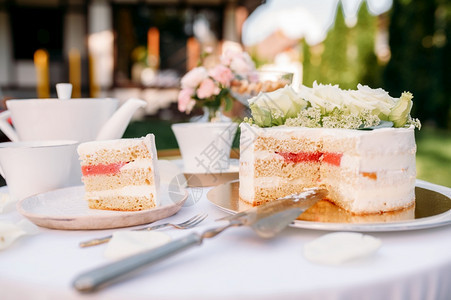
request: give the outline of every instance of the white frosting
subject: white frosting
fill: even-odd
[[[86,192],[87,196],[92,199],[103,197],[120,196],[127,196],[134,197],[147,196],[151,194],[156,195],[156,190],[155,186],[149,185],[140,185],[138,186],[126,186],[118,189],[95,191]],[[154,197],[157,207],[159,204],[159,197]]]
[[[110,150],[115,149],[126,149],[131,146],[135,146],[141,144],[144,138],[135,138],[131,139],[120,139],[112,140],[94,141],[82,143],[79,145],[77,150],[79,155],[92,153],[102,149],[106,149]]]
[[[160,195],[160,173],[158,167],[158,159],[156,150],[155,137],[153,134],[147,134],[144,138],[144,142],[152,156],[152,161],[153,169],[152,167],[154,182],[154,194],[156,199],[155,202],[157,206],[159,206],[160,200],[159,201]]]
[[[138,159],[134,161],[126,164],[121,167],[120,169],[121,171],[126,170],[136,169],[151,168],[151,169],[154,168],[155,164],[153,164],[150,160],[146,159]]]
[[[239,193],[240,197],[247,200],[247,201],[252,202],[254,198],[254,164],[255,158],[254,145],[254,141],[257,135],[254,132],[250,126],[245,126],[241,125],[240,146],[240,159],[239,180],[240,178]]]

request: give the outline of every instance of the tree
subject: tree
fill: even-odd
[[[352,88],[352,70],[349,65],[347,57],[349,28],[346,26],[341,2],[339,2],[333,28],[328,33],[324,43],[324,51],[321,57],[320,71],[320,75],[317,82],[326,83],[338,84],[343,88]]]
[[[440,127],[449,127],[451,93],[450,92],[450,57],[446,53],[450,54],[450,30],[451,6],[444,0],[429,1],[425,0],[396,0],[393,4],[390,27],[389,27],[391,58],[384,72],[384,85],[389,92],[394,95],[399,95],[405,90],[411,91],[414,96],[414,104],[412,114],[424,123],[431,123]]]
[[[353,69],[355,69],[356,75],[354,84],[360,83],[372,87],[381,87],[381,67],[378,63],[377,57],[375,51],[375,42],[377,29],[377,17],[370,14],[367,6],[365,2],[362,2],[358,14],[357,24],[351,29],[351,35],[350,44],[355,46],[357,49],[357,55],[355,59],[349,62],[354,61]]]

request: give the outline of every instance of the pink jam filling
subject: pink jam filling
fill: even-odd
[[[319,162],[321,158],[323,162],[336,166],[340,166],[341,160],[343,154],[339,153],[319,152],[301,152],[297,153],[289,152],[277,152],[275,153],[283,157],[285,161],[289,163],[312,162]]]
[[[283,157],[286,162],[294,163],[307,162],[318,162],[322,154],[318,152],[308,153],[310,152],[301,152],[297,153],[287,152],[277,152],[275,153]]]
[[[332,165],[339,166],[340,166],[341,162],[341,157],[342,159],[343,154],[339,153],[329,153],[325,152],[327,153],[323,153],[323,162],[325,162]]]
[[[120,162],[118,163],[106,164],[90,165],[82,166],[82,172],[83,176],[97,175],[101,175],[114,174],[119,172],[120,168],[126,164],[128,163],[126,162]]]

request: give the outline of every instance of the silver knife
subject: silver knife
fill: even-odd
[[[87,293],[93,292],[117,280],[131,272],[155,263],[172,256],[195,245],[201,245],[204,238],[212,238],[226,229],[231,227],[244,226],[250,226],[260,237],[269,238],[274,236],[288,225],[305,210],[327,195],[327,190],[315,188],[310,189],[298,194],[276,200],[250,209],[225,219],[230,222],[225,226],[211,229],[205,231],[201,234],[197,233],[192,233],[182,238],[177,239],[157,248],[145,251],[83,273],[76,277],[73,282],[73,287],[80,292]]]

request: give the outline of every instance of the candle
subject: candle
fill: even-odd
[[[75,98],[80,98],[81,96],[81,60],[80,53],[78,49],[73,48],[69,52],[69,81],[72,85],[73,87],[72,92],[72,96]]]
[[[89,55],[89,79],[90,93],[90,97],[94,98],[98,97],[98,96],[100,92],[100,88],[98,84],[96,82],[95,75],[96,77],[95,62],[94,55]]]
[[[187,71],[191,70],[192,69],[197,66],[198,63],[200,58],[200,45],[198,41],[193,37],[192,37],[188,39],[187,44]]]
[[[49,56],[47,51],[43,49],[38,49],[34,54],[34,62],[36,71],[37,85],[37,94],[38,98],[49,98],[50,96],[49,74],[48,57]]]
[[[159,31],[157,28],[153,27],[148,30],[148,65],[153,68],[158,69],[159,65]]]

